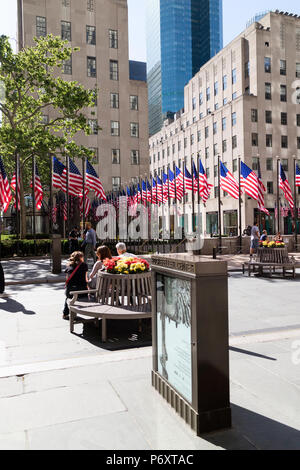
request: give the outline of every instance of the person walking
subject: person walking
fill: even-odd
[[[88,259],[90,255],[93,259],[95,265],[97,259],[95,251],[96,249],[97,242],[96,233],[92,226],[90,222],[89,221],[86,225],[86,231],[85,238],[83,243],[82,248],[84,248],[84,255],[85,263],[88,263]]]
[[[254,223],[251,230],[251,236],[250,255],[250,260],[252,260],[254,254],[257,252],[259,245],[260,236],[259,229],[256,222],[254,222]]]

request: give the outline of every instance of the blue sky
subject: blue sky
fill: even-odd
[[[228,43],[244,29],[248,20],[257,13],[269,9],[275,10],[277,9],[295,13],[300,15],[300,4],[299,0],[253,0],[249,2],[233,0],[223,0],[224,16],[224,46]],[[145,0],[128,0],[129,10],[130,53],[130,58],[137,60],[146,60],[145,16]],[[1,9],[0,24],[0,34],[5,34],[12,37],[16,37],[16,0],[0,0]]]

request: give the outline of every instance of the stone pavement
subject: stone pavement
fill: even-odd
[[[197,438],[152,388],[150,383],[152,350],[141,342],[138,349],[122,349],[136,344],[130,344],[109,326],[109,342],[104,349],[100,342],[100,332],[95,328],[76,325],[76,335],[69,334],[68,323],[61,320],[61,311],[64,298],[62,284],[8,287],[9,298],[0,300],[0,449],[153,449],[157,450],[198,449],[300,449],[300,337],[299,294],[300,280],[263,279],[243,277],[237,272],[229,277],[231,398],[233,414],[233,429]]]

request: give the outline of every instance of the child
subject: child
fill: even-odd
[[[73,297],[69,294],[73,291],[86,291],[88,287],[87,288],[88,276],[88,267],[84,260],[84,254],[78,251],[73,253],[70,258],[68,266],[65,271],[67,275],[66,286],[65,295],[66,293],[66,299],[63,314],[63,320],[69,320],[69,314],[68,299]]]

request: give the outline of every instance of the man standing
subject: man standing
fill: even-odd
[[[251,237],[250,256],[250,260],[252,260],[253,254],[256,253],[259,246],[259,242],[260,236],[259,229],[256,222],[255,221],[251,230]]]
[[[83,243],[84,253],[85,263],[88,263],[89,254],[93,258],[94,264],[96,261],[96,256],[95,252],[97,243],[96,234],[95,230],[92,227],[91,223],[88,222],[86,225],[86,232],[85,239]]]

